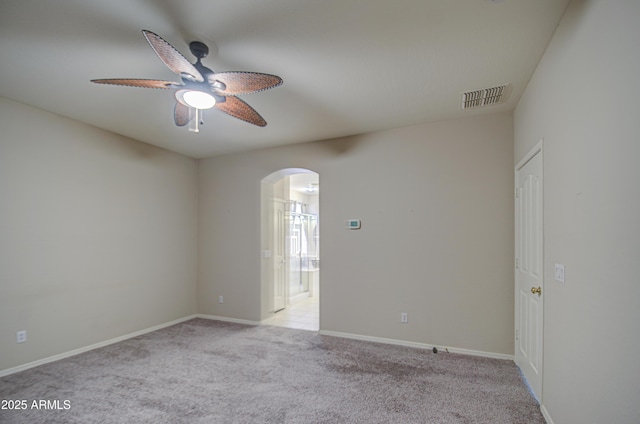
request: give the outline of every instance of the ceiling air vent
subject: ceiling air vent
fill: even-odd
[[[510,92],[510,84],[507,84],[498,86],[474,91],[466,92],[462,94],[462,109],[469,109],[496,104],[503,103]]]

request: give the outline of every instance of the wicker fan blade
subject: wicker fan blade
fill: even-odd
[[[199,71],[178,51],[170,44],[158,35],[150,31],[142,30],[143,34],[159,58],[164,62],[167,67],[177,74],[194,81],[200,82],[204,81],[204,79]]]
[[[222,72],[212,74],[208,76],[208,82],[212,84],[221,94],[228,95],[248,94],[257,92],[279,86],[283,83],[282,79],[278,76],[267,74],[251,72]],[[225,87],[217,89],[216,81],[223,83]]]
[[[263,117],[250,106],[239,98],[231,96],[227,96],[225,102],[216,103],[215,107],[220,110],[234,117],[249,123],[262,127],[266,126],[267,124]]]
[[[178,126],[184,126],[189,123],[191,119],[190,114],[189,107],[181,103],[176,101],[175,109],[174,114],[175,124]]]
[[[149,88],[165,89],[169,89],[176,88],[181,86],[181,84],[176,83],[168,81],[159,80],[143,79],[95,79],[90,81],[92,82],[100,84],[106,84],[126,86]]]

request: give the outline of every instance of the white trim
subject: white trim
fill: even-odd
[[[554,423],[548,411],[544,405],[542,405],[540,409],[543,416],[547,424],[554,424]]]
[[[216,316],[201,314],[197,314],[195,317],[204,319],[221,321],[242,324],[251,325],[256,326],[261,324],[261,322],[241,319],[232,318]]]
[[[269,319],[258,322],[249,320],[231,318],[201,314],[197,314],[181,318],[101,342],[52,356],[28,363],[0,371],[0,378],[38,366],[63,359],[116,343],[145,334],[197,318],[236,323],[257,326],[267,322]],[[328,336],[396,345],[426,349],[430,350],[436,347],[441,351],[499,359],[514,360],[514,356],[504,354],[449,347],[438,347],[436,346],[423,343],[384,338],[331,331],[321,330],[319,334]],[[549,417],[546,422],[553,424]]]
[[[435,346],[439,351],[492,358],[497,359],[514,360],[514,356],[512,355],[490,352],[479,351],[460,348],[437,346],[418,342],[414,342],[392,339],[346,333],[323,330],[320,330],[319,334],[323,335],[358,340],[411,347],[432,350]]]
[[[307,292],[302,292],[289,298],[289,305],[313,296],[310,295],[310,291],[305,291]]]
[[[544,138],[542,138],[539,142],[535,144],[532,148],[518,163],[515,168],[516,172],[526,165],[527,162],[535,156],[535,155],[543,150],[543,146]]]
[[[90,345],[52,356],[0,371],[0,377],[2,377],[29,369],[38,366],[63,359],[116,343],[135,337],[171,326],[196,318],[196,314],[181,318],[131,333],[111,339]]]

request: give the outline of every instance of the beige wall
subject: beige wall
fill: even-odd
[[[322,259],[322,330],[350,333],[505,354],[512,354],[513,291],[511,269],[513,257],[512,160],[512,116],[508,113],[421,125],[354,137],[250,152],[196,161],[1,98],[0,211],[0,282],[0,371],[197,313],[257,321],[269,316],[268,290],[261,286],[260,227],[260,180],[280,168],[301,167],[321,173]],[[345,231],[344,219],[362,218],[363,230]],[[15,331],[28,330],[28,343],[15,344]],[[409,324],[399,324],[399,312],[409,312]],[[224,304],[217,303],[219,294],[225,296]]]
[[[640,124],[638,102],[640,95],[640,57],[638,50],[640,35],[640,1],[576,1],[572,2],[515,112],[515,161],[519,160],[535,143],[544,137],[544,223],[545,299],[543,405],[554,424],[593,423],[637,423],[640,418],[640,343],[638,327],[640,323],[640,277],[637,270],[640,259],[640,174]],[[553,279],[555,263],[565,264],[566,281],[563,285]]]
[[[513,354],[513,139],[512,114],[505,113],[422,125],[339,139],[210,158],[199,162],[199,208],[200,230],[198,310],[202,314],[257,321],[270,315],[261,297],[270,291],[260,285],[260,183],[262,178],[282,168],[306,168],[319,173],[322,193],[320,197],[321,241],[321,329],[325,330],[505,354]],[[351,218],[362,219],[362,230],[350,231],[344,228],[344,221]],[[400,324],[400,312],[409,313],[409,324]],[[224,305],[217,302],[219,295],[224,295]]]
[[[0,98],[0,371],[164,323],[196,313],[197,225],[196,213],[197,167],[194,160],[109,133],[36,109]],[[27,343],[16,344],[16,333],[27,329]]]

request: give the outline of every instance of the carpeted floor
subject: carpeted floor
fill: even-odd
[[[0,400],[26,400],[27,408],[22,410],[0,410],[0,423],[243,423],[434,423],[544,424],[544,420],[513,362],[454,354],[322,336],[314,332],[267,326],[257,327],[200,319],[190,321],[76,356],[8,376],[0,379]]]

